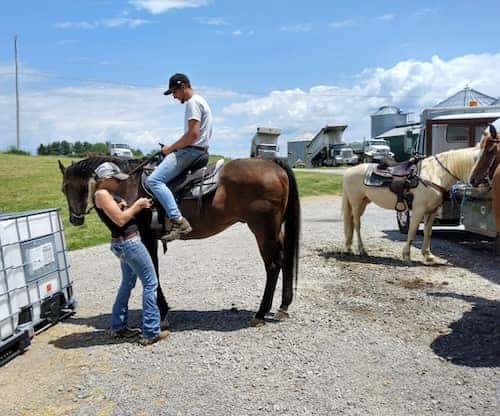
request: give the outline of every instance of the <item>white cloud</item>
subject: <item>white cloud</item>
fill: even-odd
[[[437,56],[425,61],[410,60],[402,61],[391,67],[366,69],[353,78],[350,86],[316,85],[306,90],[297,88],[275,91],[260,97],[250,97],[222,89],[210,87],[194,87],[210,102],[215,118],[213,152],[235,157],[248,155],[251,138],[257,126],[271,126],[283,129],[281,142],[313,132],[330,123],[347,123],[349,127],[345,134],[347,141],[369,136],[370,115],[382,105],[394,105],[418,115],[424,108],[432,106],[456,92],[467,84],[489,95],[500,96],[500,54],[487,54],[464,55],[447,61]],[[34,151],[39,144],[61,139],[94,141],[113,140],[125,141],[144,150],[154,149],[158,141],[171,142],[181,135],[183,122],[183,106],[162,95],[163,87],[134,87],[103,85],[85,85],[63,88],[34,88],[40,84],[28,83],[21,77],[21,141],[23,148]],[[3,148],[15,144],[15,102],[12,65],[0,65],[0,135]],[[23,73],[30,74],[36,79],[37,70],[23,68]]]
[[[161,14],[169,11],[174,9],[195,8],[207,5],[209,1],[207,0],[130,0],[129,3],[138,9],[145,10],[153,14]]]
[[[195,20],[199,22],[201,24],[215,26],[226,26],[230,24],[227,21],[220,17],[196,17]]]
[[[293,25],[286,26],[286,25],[281,27],[280,29],[281,31],[290,32],[297,32],[295,33],[302,32],[307,32],[311,31],[312,27],[311,24],[307,23],[301,23]]]
[[[64,22],[59,22],[54,24],[54,27],[60,29],[76,29],[91,30],[95,29],[99,26],[99,22],[90,22],[84,21],[74,22],[66,21]]]
[[[76,22],[71,22],[67,21],[54,24],[54,27],[60,29],[72,29],[93,30],[99,28],[99,27],[110,28],[126,27],[134,29],[150,22],[150,21],[144,19],[140,19],[123,17],[114,17],[91,22],[84,21]]]
[[[500,54],[467,55],[446,61],[435,55],[430,61],[403,61],[390,68],[367,69],[357,76],[355,85],[346,88],[322,85],[313,87],[308,90],[296,89],[273,91],[266,96],[230,104],[223,109],[223,116],[226,121],[238,119],[243,124],[256,126],[270,123],[275,127],[287,129],[291,137],[301,136],[303,132],[317,130],[326,124],[335,123],[347,123],[349,127],[345,137],[349,139],[358,139],[369,134],[369,115],[383,105],[395,105],[418,115],[424,108],[432,106],[464,87],[468,83],[472,87],[494,96],[500,96],[500,72],[495,70],[500,64]]]
[[[386,21],[392,21],[396,18],[396,14],[392,13],[387,13],[389,14],[380,15],[382,16],[377,17],[377,20]]]
[[[416,17],[424,17],[430,15],[436,14],[438,11],[438,9],[436,8],[423,8],[414,12],[413,15]]]
[[[102,19],[102,25],[109,28],[112,28],[124,26],[131,28],[136,28],[148,23],[150,21],[143,19],[132,18],[120,17],[114,17],[116,18]]]
[[[235,37],[250,37],[254,35],[255,33],[255,31],[251,29],[249,30],[237,29],[233,31],[232,34]]]
[[[351,27],[355,25],[355,21],[352,19],[347,19],[345,20],[339,21],[335,21],[330,23],[330,27],[334,28],[335,29],[340,29],[348,27]]]

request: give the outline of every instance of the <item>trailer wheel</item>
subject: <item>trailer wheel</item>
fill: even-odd
[[[410,210],[406,210],[404,211],[397,211],[396,215],[398,226],[400,232],[405,235],[408,234],[411,215]]]

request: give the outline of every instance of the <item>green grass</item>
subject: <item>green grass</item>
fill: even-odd
[[[342,191],[342,176],[334,174],[314,173],[295,171],[299,189],[299,193],[301,197],[324,195],[326,194],[331,195],[339,195]]]
[[[94,211],[86,216],[85,225],[77,227],[70,224],[67,202],[65,197],[61,190],[62,177],[56,160],[60,159],[65,166],[71,163],[72,159],[67,157],[45,156],[28,156],[0,153],[0,212],[16,212],[49,208],[60,208],[65,230],[66,241],[70,250],[92,246],[109,241],[109,232],[98,218]],[[302,172],[296,172],[301,197],[325,194],[340,194],[342,177],[338,175],[321,174]],[[220,157],[214,156],[212,162]]]
[[[64,165],[70,164],[72,159],[66,157],[46,156],[40,156],[36,157],[6,154],[0,154],[0,181],[1,185],[0,196],[0,212],[15,212],[48,208],[60,208],[65,230],[66,241],[70,250],[91,246],[109,241],[109,233],[94,212],[88,215],[84,225],[80,227],[75,227],[69,223],[69,218],[67,202],[65,196],[61,191],[62,177],[56,160],[60,159]]]

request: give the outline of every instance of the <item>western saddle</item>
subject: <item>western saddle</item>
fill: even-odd
[[[388,187],[397,197],[397,201],[395,207],[396,211],[401,212],[407,209],[412,209],[413,196],[409,189],[415,188],[418,184],[417,168],[418,164],[422,157],[417,154],[407,161],[391,164],[387,162],[383,162],[375,166],[371,172],[370,176],[372,180],[365,181],[365,185]]]

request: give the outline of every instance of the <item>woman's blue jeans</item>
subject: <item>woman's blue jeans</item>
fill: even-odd
[[[112,316],[111,329],[116,331],[127,327],[128,321],[128,304],[132,289],[134,288],[138,277],[141,281],[143,288],[143,304],[142,319],[143,325],[142,329],[144,338],[151,338],[157,336],[160,332],[160,316],[159,309],[157,305],[157,293],[158,281],[152,260],[146,248],[138,236],[127,240],[111,243],[111,250],[120,260],[122,275],[122,279],[112,311]]]

